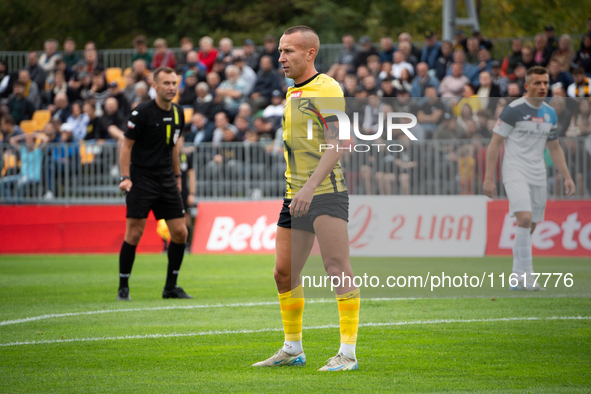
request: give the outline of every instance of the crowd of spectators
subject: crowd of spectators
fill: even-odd
[[[180,54],[171,50],[164,38],[154,39],[151,49],[145,36],[138,36],[133,41],[132,66],[124,72],[122,81],[110,81],[93,42],[86,42],[81,58],[74,39],[66,38],[61,49],[58,40],[50,39],[45,42],[43,53],[29,51],[27,66],[21,70],[8,70],[6,63],[0,59],[0,143],[17,145],[32,141],[22,136],[21,122],[30,120],[38,109],[50,112],[49,122],[36,132],[37,144],[90,141],[100,144],[122,142],[127,117],[137,105],[155,97],[151,72],[159,67],[166,66],[176,69],[179,76],[178,104],[193,111],[186,121],[185,142],[193,151],[202,143],[242,142],[246,148],[262,140],[265,154],[280,163],[282,157],[281,122],[285,93],[293,81],[286,78],[280,65],[277,37],[266,36],[261,52],[249,38],[237,49],[230,38],[222,38],[217,44],[207,35],[196,43],[189,37],[182,38]],[[342,48],[334,64],[325,72],[340,84],[346,97],[358,98],[359,124],[363,133],[375,133],[380,113],[405,111],[416,114],[419,123],[413,130],[420,140],[451,140],[489,138],[496,119],[510,101],[524,94],[525,74],[528,68],[538,65],[548,68],[550,75],[549,99],[559,113],[559,136],[577,137],[591,134],[591,122],[588,99],[569,102],[569,98],[591,97],[591,17],[580,43],[572,43],[568,34],[556,36],[553,26],[547,26],[530,44],[514,38],[510,53],[502,59],[491,58],[492,42],[475,30],[470,36],[459,30],[452,41],[440,41],[434,31],[424,32],[425,45],[419,48],[408,33],[399,34],[396,44],[391,36],[381,38],[377,47],[367,35],[356,41],[352,35],[342,36]],[[418,159],[408,155],[394,158],[367,158],[367,162],[356,165],[349,172],[357,174],[362,189],[369,193],[371,183],[378,184],[377,193],[409,192],[409,181]],[[473,168],[480,153],[471,148],[455,148],[444,155],[459,168],[455,177],[464,180],[473,178]],[[202,164],[211,173],[236,161],[236,154],[222,149],[210,153]],[[264,160],[251,158],[251,163],[263,164]],[[408,145],[404,135],[399,135],[400,143]]]

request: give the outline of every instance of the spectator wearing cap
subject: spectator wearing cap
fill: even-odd
[[[246,64],[246,60],[245,53],[244,49],[234,49],[234,63],[239,69],[241,74],[241,78],[245,85],[245,91],[248,96],[253,89],[257,79],[257,75],[255,71],[251,67]]]
[[[570,73],[565,72],[561,71],[559,62],[555,59],[551,59],[548,66],[549,78],[549,89],[548,96],[551,97],[552,95],[552,90],[555,86],[559,86],[565,89],[569,87],[574,81]]]
[[[240,69],[234,65],[229,65],[226,69],[226,73],[227,79],[221,83],[219,87],[216,89],[215,102],[223,105],[223,108],[229,113],[232,118],[237,114],[239,106],[245,100],[247,93],[245,84],[240,77]]]
[[[280,54],[278,50],[277,40],[275,36],[271,35],[267,35],[264,40],[264,49],[261,57],[265,56],[269,56],[272,61],[272,66],[276,71],[279,67],[279,60]]]
[[[432,30],[426,30],[425,35],[426,43],[422,50],[420,61],[426,63],[430,69],[434,69],[441,49],[441,43],[438,41],[437,36]]]
[[[233,46],[233,42],[229,37],[225,37],[219,40],[219,49],[217,57],[218,60],[222,60],[225,64],[229,64],[233,62],[233,52],[234,48]]]
[[[36,109],[39,109],[41,104],[41,97],[38,85],[32,80],[28,70],[24,69],[19,72],[18,80],[25,86],[24,97],[30,101]]]
[[[281,90],[281,84],[276,70],[273,66],[273,61],[271,57],[266,55],[262,55],[260,61],[260,67],[255,85],[250,95],[252,101],[251,106],[257,110],[265,108],[271,100],[271,95],[274,90]]]
[[[555,30],[553,26],[552,25],[548,25],[544,27],[544,33],[546,37],[547,41],[547,46],[551,52],[553,52],[558,49],[558,41],[555,36]]]
[[[411,95],[413,97],[425,97],[425,89],[428,87],[433,87],[436,91],[439,87],[439,81],[434,77],[429,75],[428,71],[429,67],[426,62],[422,62],[417,65],[417,74],[414,78],[412,82]]]
[[[567,34],[563,34],[558,41],[557,45],[558,47],[552,54],[550,59],[558,62],[561,71],[566,72],[570,72],[571,68],[572,61],[575,55],[574,51],[571,47],[571,37]]]
[[[156,69],[160,67],[169,67],[175,69],[176,65],[176,58],[172,50],[168,49],[167,41],[163,38],[157,38],[154,42],[155,51],[153,57],[151,65],[151,69]]]
[[[435,69],[435,75],[438,80],[440,80],[444,78],[446,74],[448,69],[453,62],[452,42],[448,41],[443,41],[441,44],[441,48],[436,62]]]
[[[573,62],[574,64],[583,69],[583,70],[587,76],[591,76],[591,32],[583,36],[580,50],[576,53]]]
[[[7,105],[9,113],[18,125],[23,120],[30,120],[35,110],[34,105],[30,101],[26,99],[24,95],[25,91],[25,85],[21,82],[17,80],[13,85],[13,93],[9,96]]]
[[[129,103],[124,94],[120,89],[118,83],[113,80],[109,85],[108,91],[109,93],[109,97],[112,97],[116,99],[118,103],[118,109],[121,115],[126,118],[130,115],[131,111],[130,103]]]
[[[246,65],[250,67],[255,73],[258,71],[259,63],[259,55],[256,49],[254,41],[251,39],[246,39],[243,44],[244,56],[244,60]]]
[[[499,62],[494,59],[491,63],[491,76],[493,84],[497,86],[499,90],[499,97],[503,97],[506,96],[509,82],[507,78],[503,76],[501,70],[501,66]]]
[[[75,64],[79,62],[80,58],[76,51],[76,43],[72,37],[67,37],[63,43],[63,47],[62,60],[66,63],[67,67],[72,68]]]
[[[539,66],[546,67],[551,57],[553,52],[551,48],[547,46],[548,43],[546,35],[544,33],[540,33],[535,36],[534,41],[534,63]]]
[[[462,63],[453,63],[451,67],[451,74],[446,76],[441,82],[439,88],[439,92],[441,97],[460,97],[462,92],[463,87],[470,82],[467,76],[462,73]]]
[[[208,36],[204,36],[199,40],[199,44],[200,50],[198,53],[199,60],[206,68],[208,73],[212,72],[213,65],[217,57],[218,52],[213,46],[213,39]]]
[[[356,54],[353,61],[353,69],[357,70],[361,65],[367,65],[367,58],[372,55],[379,55],[378,51],[372,43],[370,36],[362,36],[359,40],[359,50]]]
[[[574,81],[567,89],[567,95],[570,97],[591,97],[591,78],[587,77],[583,69],[581,68],[575,68],[572,73]]]
[[[393,58],[393,54],[396,50],[391,37],[382,37],[380,41],[381,51],[379,55],[380,62],[389,62]]]
[[[504,58],[501,70],[502,71],[502,75],[510,78],[514,71],[515,66],[519,63],[523,62],[522,54],[523,42],[520,38],[515,38],[512,42],[512,46],[511,53]]]
[[[30,51],[28,54],[28,63],[25,68],[29,73],[31,79],[36,83],[38,87],[45,87],[46,74],[42,67],[38,63],[38,54],[34,51]]]
[[[152,64],[153,52],[149,50],[146,37],[143,35],[138,35],[133,39],[132,44],[135,50],[135,51],[132,55],[132,63],[135,63],[136,60],[140,59],[144,60],[146,65],[148,66]]]

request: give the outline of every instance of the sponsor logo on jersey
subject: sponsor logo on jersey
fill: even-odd
[[[135,128],[135,124],[133,122],[129,121],[128,122],[127,124],[128,128],[133,129]]]
[[[532,117],[531,120],[532,122],[539,123],[544,123],[544,118],[540,117]]]
[[[170,117],[168,118],[163,118],[163,121],[172,121],[172,118]]]
[[[138,111],[133,111],[132,114],[134,116],[138,114]]]
[[[527,114],[529,115],[524,116],[523,120],[529,120],[531,116],[532,115]]]
[[[300,98],[302,95],[303,91],[294,91],[292,92],[290,97],[293,98]]]

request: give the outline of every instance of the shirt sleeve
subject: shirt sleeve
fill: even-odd
[[[317,98],[317,105],[320,109],[324,118],[327,123],[336,121],[339,119],[335,115],[328,112],[324,112],[324,109],[335,109],[344,113],[346,105],[343,92],[339,84],[335,80],[331,80],[324,83],[323,84],[320,89]]]
[[[549,134],[547,138],[547,142],[548,141],[556,140],[558,137],[557,133],[558,131],[558,118],[556,113],[554,109],[550,112],[550,114],[552,126]]]
[[[125,130],[124,136],[132,140],[137,140],[141,131],[142,126],[141,117],[139,110],[135,109],[131,114],[127,123],[126,132]]]
[[[511,107],[507,106],[502,112],[493,129],[493,133],[494,132],[504,137],[508,137],[508,136],[513,129],[516,123],[515,114],[515,110]]]

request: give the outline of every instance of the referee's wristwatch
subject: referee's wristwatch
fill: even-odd
[[[120,179],[120,183],[127,179],[131,179],[130,178],[129,176],[121,176]]]

